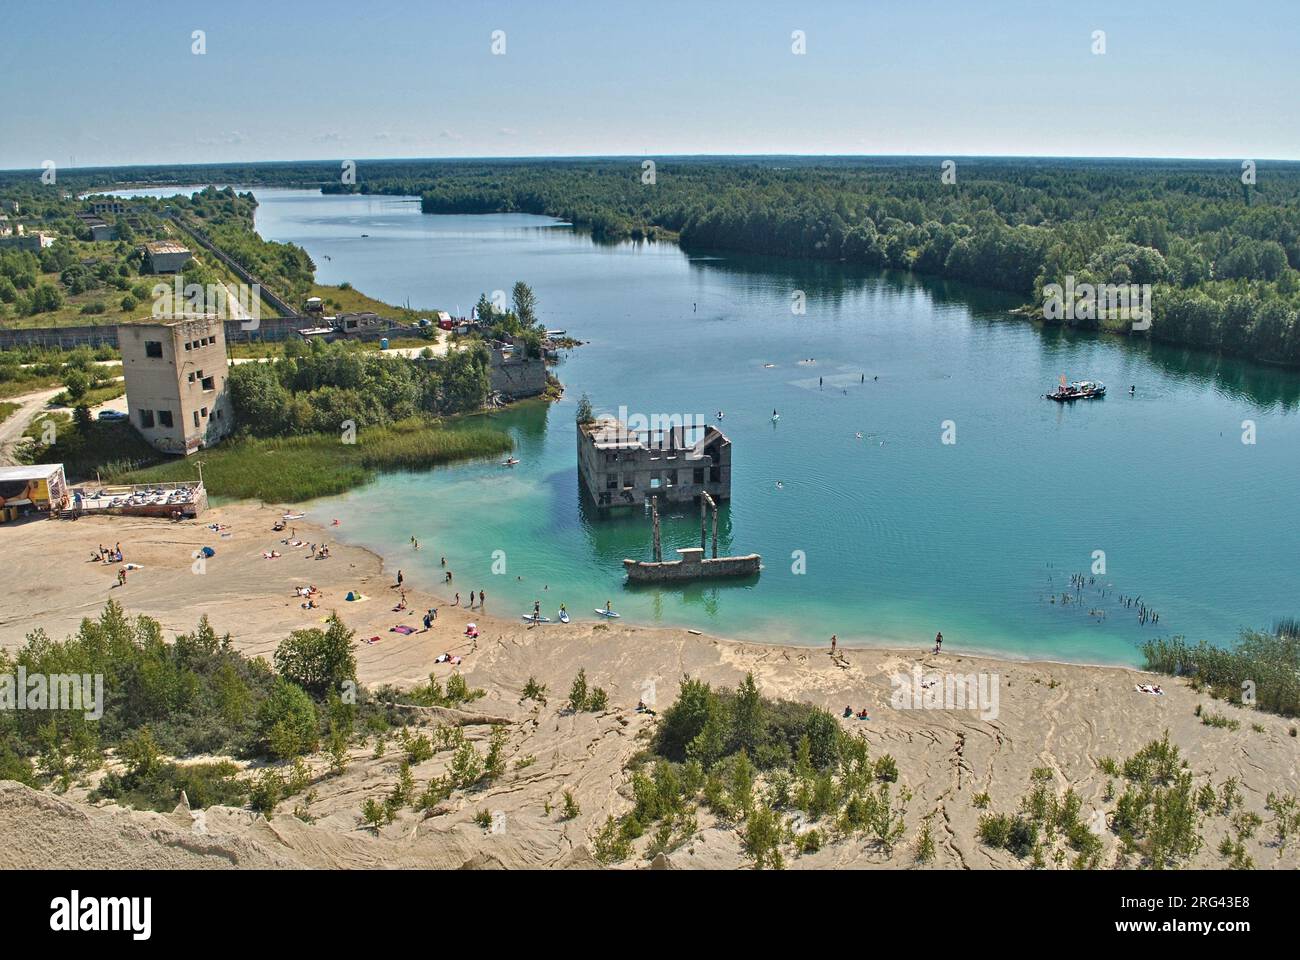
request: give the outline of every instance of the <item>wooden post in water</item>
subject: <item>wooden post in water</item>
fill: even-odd
[[[653,541],[653,558],[655,562],[662,562],[660,525],[660,520],[657,508],[657,497],[651,497],[652,519]]]

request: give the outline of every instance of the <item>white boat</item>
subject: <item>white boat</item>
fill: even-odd
[[[526,622],[547,623],[551,622],[550,618],[541,616],[535,616],[531,614],[524,615],[521,615],[521,620]]]
[[[558,615],[559,621],[566,624],[570,622],[570,617],[567,610],[561,610]]]
[[[520,462],[517,458],[508,458],[508,459],[502,463],[503,466],[512,467],[516,465]]]
[[[612,611],[599,608],[595,608],[595,612],[599,615],[609,618],[618,618],[622,615]]]

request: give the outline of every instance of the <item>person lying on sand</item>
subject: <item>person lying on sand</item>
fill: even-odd
[[[1139,684],[1134,686],[1136,691],[1153,695],[1163,695],[1163,691],[1159,685]]]
[[[656,715],[655,711],[646,705],[643,700],[639,700],[635,711],[640,714],[645,714],[653,716]]]
[[[262,554],[263,559],[274,559],[278,558],[282,555],[277,551],[272,550],[268,552],[266,550]]]

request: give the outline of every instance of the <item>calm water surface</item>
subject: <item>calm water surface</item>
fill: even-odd
[[[259,189],[258,230],[267,238],[300,244],[313,255],[321,283],[345,282],[386,301],[467,312],[480,295],[525,279],[537,292],[543,321],[585,341],[556,370],[568,389],[562,403],[530,404],[484,418],[515,435],[519,467],[479,462],[418,474],[396,474],[313,508],[317,519],[340,518],[339,537],[374,547],[410,578],[432,586],[444,554],[460,591],[485,590],[494,613],[526,612],[537,598],[552,616],[561,601],[579,617],[610,600],[629,623],[684,625],[732,637],[809,643],[879,641],[920,646],[941,629],[950,648],[1096,662],[1136,662],[1142,639],[1172,633],[1219,641],[1300,611],[1297,553],[1300,376],[1272,368],[1117,340],[1043,332],[1007,314],[1016,299],[943,282],[830,265],[729,256],[690,256],[671,244],[602,245],[554,220],[526,215],[424,216],[413,200]],[[722,426],[734,443],[733,500],[722,510],[721,549],[763,554],[765,569],[756,582],[659,589],[625,587],[620,560],[649,557],[649,522],[642,510],[599,519],[580,505],[575,464],[574,408],[584,391],[599,411],[725,416]],[[1063,406],[1041,399],[1061,375],[1102,379],[1112,390],[1105,400]],[[698,514],[667,508],[664,553],[698,542]],[[1095,551],[1104,551],[1105,570],[1076,602],[1062,603],[1072,573],[1091,575]],[[1141,626],[1117,598],[1136,595],[1161,614],[1160,624]],[[806,314],[790,309],[796,289],[807,293]],[[504,551],[506,574],[492,574],[493,551]],[[955,424],[956,444],[941,443],[944,420]],[[1246,419],[1255,423],[1257,443],[1241,443]]]

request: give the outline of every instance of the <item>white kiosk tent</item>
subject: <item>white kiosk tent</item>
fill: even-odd
[[[37,464],[0,467],[0,520],[15,520],[19,512],[32,509],[42,510],[61,509],[67,504],[68,488],[63,464]]]

